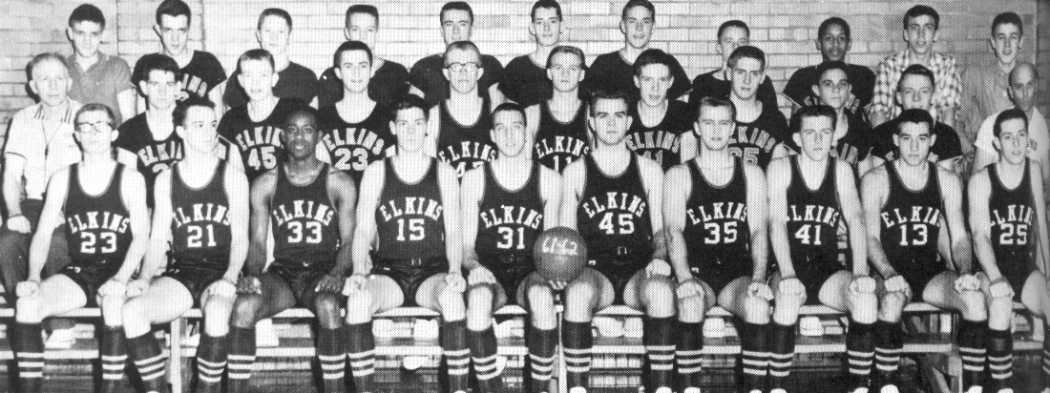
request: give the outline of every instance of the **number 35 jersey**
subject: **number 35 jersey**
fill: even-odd
[[[291,183],[283,165],[278,165],[276,185],[270,208],[271,223],[275,241],[274,254],[276,264],[286,263],[306,267],[317,263],[328,264],[333,262],[339,243],[338,217],[336,209],[329,197],[327,187],[329,167],[325,164],[311,183],[300,186]]]
[[[370,114],[359,122],[350,123],[343,119],[334,105],[320,109],[318,115],[318,123],[323,131],[321,138],[322,146],[333,168],[346,172],[354,179],[355,184],[359,184],[364,171],[370,163],[389,156],[393,156],[396,152],[396,142],[389,129],[389,110],[377,103]]]
[[[231,234],[229,216],[229,200],[224,188],[225,161],[219,161],[209,182],[201,188],[193,188],[185,184],[178,164],[171,171],[171,206],[172,210],[171,231],[172,240],[171,249],[171,256],[176,264],[191,263],[204,268],[219,270],[226,268],[231,244]]]
[[[70,247],[69,253],[73,265],[105,264],[115,273],[122,263],[133,236],[130,226],[129,212],[122,197],[121,188],[124,165],[117,164],[103,193],[99,195],[90,195],[82,189],[80,178],[80,163],[70,167],[68,192],[63,208],[67,231],[67,240]]]
[[[937,248],[943,210],[942,205],[942,197],[936,167],[932,165],[928,166],[925,185],[920,190],[910,190],[903,183],[893,161],[885,165],[889,187],[889,193],[880,214],[880,233],[883,249],[892,267],[909,282],[913,293],[921,293],[927,281],[939,272],[945,269],[939,261]]]
[[[615,176],[608,176],[602,172],[590,154],[585,156],[585,183],[577,211],[577,227],[588,248],[589,264],[601,269],[606,267],[623,268],[642,268],[647,264],[653,252],[652,240],[653,236],[649,205],[640,174],[637,155],[631,154],[629,164],[622,174]]]
[[[378,243],[375,249],[375,256],[381,261],[435,260],[445,257],[445,236],[442,200],[438,180],[438,162],[432,157],[429,161],[429,167],[422,179],[414,183],[408,183],[401,179],[394,167],[392,157],[384,160],[385,178],[375,215]]]
[[[691,184],[691,192],[686,202],[686,219],[683,234],[687,247],[688,262],[691,267],[699,270],[704,280],[717,290],[726,282],[737,277],[750,274],[752,267],[750,252],[750,231],[748,219],[747,200],[748,192],[744,164],[740,158],[735,158],[730,181],[720,186],[712,185],[703,174],[694,159],[685,164],[690,170]]]

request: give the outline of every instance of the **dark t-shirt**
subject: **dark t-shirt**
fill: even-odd
[[[449,84],[442,72],[444,65],[443,54],[434,54],[421,59],[413,65],[409,74],[409,82],[424,93],[424,98],[430,107],[449,97]],[[478,83],[479,96],[487,97],[489,86],[502,82],[504,70],[502,64],[495,57],[483,54],[481,58],[484,71]]]
[[[689,97],[689,102],[695,105],[704,97],[711,97],[723,99],[729,99],[732,87],[730,80],[719,80],[714,75],[722,70],[715,70],[710,72],[698,75],[692,82],[692,90]],[[778,104],[775,89],[770,78],[767,75],[758,88],[757,97],[763,104],[767,108],[778,108]]]
[[[407,69],[401,64],[384,59],[384,62],[371,78],[368,87],[369,98],[382,105],[388,107],[392,106],[394,102],[407,94],[409,89],[409,75]],[[343,98],[343,88],[341,80],[336,75],[333,67],[329,67],[322,74],[318,82],[317,93],[319,109],[334,104]]]
[[[504,72],[504,77],[499,87],[500,91],[508,98],[526,107],[537,104],[551,97],[553,87],[546,74],[546,69],[536,64],[531,60],[529,55],[524,55],[513,58],[508,64]]]
[[[936,162],[957,157],[962,154],[960,141],[955,130],[946,124],[938,122],[934,128],[933,133],[936,137],[933,145],[930,149],[930,157],[932,161]],[[898,148],[894,144],[892,138],[896,131],[899,122],[896,118],[882,124],[874,129],[872,134],[874,138],[871,154],[887,161],[891,161],[899,157]]]
[[[278,72],[279,77],[274,90],[275,97],[284,98],[290,98],[309,104],[317,94],[316,89],[316,74],[311,70],[292,61],[285,69]],[[232,108],[247,104],[248,97],[239,83],[239,69],[230,75],[224,94],[223,99],[226,106]]]
[[[808,66],[800,69],[793,73],[784,88],[783,93],[800,106],[806,106],[818,104],[820,99],[812,93],[812,86],[818,82],[817,66]],[[852,95],[857,99],[847,109],[854,113],[860,113],[859,110],[866,107],[871,101],[875,82],[875,74],[867,67],[847,63],[845,70],[852,89]]]
[[[625,61],[618,50],[597,56],[587,71],[584,80],[581,85],[581,89],[587,98],[597,90],[626,92],[635,100],[638,96],[638,89],[634,84],[634,66]],[[671,64],[671,74],[674,78],[672,85],[668,90],[667,96],[672,100],[676,99],[688,92],[690,88],[688,76],[676,58],[668,54]]]
[[[226,74],[221,64],[214,55],[208,52],[200,51],[194,51],[190,62],[184,67],[180,69],[180,74],[175,76],[183,91],[199,98],[207,98],[209,92],[215,87],[227,79]],[[137,86],[139,81],[144,80],[149,76],[145,74],[144,65],[140,60],[135,65],[132,75],[132,82]]]

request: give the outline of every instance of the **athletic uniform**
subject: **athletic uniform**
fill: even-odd
[[[841,211],[837,192],[836,159],[829,159],[826,163],[827,167],[816,189],[812,189],[806,184],[796,156],[791,158],[791,179],[787,189],[787,231],[791,258],[797,277],[806,288],[809,304],[819,304],[819,291],[824,282],[833,274],[843,268],[838,259],[837,230],[841,223]]]
[[[421,283],[433,274],[449,272],[445,251],[444,212],[438,178],[438,162],[434,159],[429,159],[429,167],[421,180],[412,184],[404,182],[394,169],[392,158],[384,159],[385,179],[375,214],[377,245],[373,253],[374,273],[386,275],[398,283],[404,294],[405,305],[414,305],[415,293]]]
[[[765,170],[772,158],[772,153],[776,146],[791,139],[787,132],[787,122],[783,115],[777,108],[763,105],[763,111],[756,119],[750,122],[736,121],[736,128],[733,133],[728,148],[733,155],[742,158],[745,162],[754,164]],[[784,146],[790,148],[790,143]]]
[[[711,286],[715,293],[719,292],[733,279],[752,274],[752,264],[750,250],[750,232],[747,208],[747,198],[748,192],[744,164],[738,157],[734,162],[733,174],[726,184],[719,186],[710,184],[694,160],[686,164],[690,172],[692,191],[686,202],[686,221],[683,235],[687,245],[688,260],[692,273]]]
[[[155,140],[149,126],[146,113],[142,113],[128,120],[118,127],[119,136],[114,144],[118,147],[135,154],[138,170],[144,178],[147,192],[147,202],[149,207],[154,207],[153,188],[155,179],[158,173],[173,166],[178,161],[182,159],[184,153],[182,140],[174,130],[165,138],[161,140]]]
[[[692,131],[693,118],[690,114],[689,103],[673,100],[668,102],[667,109],[659,123],[653,126],[644,125],[638,113],[637,105],[631,105],[631,116],[635,119],[628,130],[626,142],[629,149],[639,155],[653,160],[660,164],[664,171],[681,162],[680,148],[682,135]]]
[[[507,65],[504,71],[503,79],[500,83],[499,88],[506,98],[518,103],[525,107],[540,103],[551,97],[553,93],[553,86],[546,73],[546,67],[535,64],[529,54],[514,57]]]
[[[399,99],[407,95],[410,87],[408,70],[401,64],[386,59],[370,79],[368,86],[368,94],[371,99],[387,107],[391,106]],[[317,95],[319,108],[330,106],[341,100],[344,94],[342,82],[335,74],[334,68],[328,67],[322,74],[318,81]]]
[[[229,215],[229,202],[224,182],[226,161],[220,160],[207,184],[199,188],[194,188],[187,185],[183,179],[180,168],[176,166],[171,170],[171,184],[170,193],[172,210],[170,263],[163,275],[177,280],[187,288],[195,301],[199,303],[200,296],[207,287],[222,277],[228,267],[229,251],[232,242]]]
[[[437,158],[453,167],[457,173],[457,178],[462,178],[466,171],[479,167],[485,162],[494,159],[497,152],[497,148],[491,139],[492,118],[489,111],[490,103],[489,98],[483,98],[482,107],[473,123],[469,125],[464,125],[453,118],[447,107],[447,100],[440,102],[440,131],[437,143]]]
[[[387,108],[377,103],[371,113],[365,118],[358,122],[348,122],[343,119],[334,105],[323,108],[319,110],[317,122],[322,131],[321,142],[333,168],[346,172],[353,178],[355,184],[359,184],[364,171],[371,162],[396,154],[396,141],[389,129],[390,116]]]
[[[551,113],[549,103],[545,100],[540,103],[539,125],[533,147],[534,159],[543,165],[556,171],[560,172],[572,162],[589,153],[591,149],[588,145],[586,115],[586,105],[581,103],[574,117],[568,122],[563,123],[555,118]]]
[[[117,163],[110,177],[109,183],[101,195],[90,195],[82,189],[80,179],[81,164],[73,164],[69,170],[68,192],[64,203],[63,212],[66,225],[66,234],[71,262],[59,272],[73,280],[83,291],[87,299],[87,306],[95,306],[95,296],[99,287],[116,274],[123,262],[133,236],[130,226],[130,217],[121,192],[122,177],[124,165]],[[88,176],[97,179],[97,173]]]
[[[846,111],[846,117],[848,122],[846,134],[839,139],[835,144],[835,148],[830,151],[832,157],[835,157],[846,162],[856,169],[859,162],[867,158],[872,148],[872,143],[871,130],[866,121],[860,115],[854,115],[850,112]]]
[[[259,122],[253,121],[248,114],[247,105],[231,109],[222,117],[217,130],[219,135],[234,143],[239,150],[247,178],[251,182],[260,174],[277,166],[279,154],[283,147],[280,138],[280,134],[289,113],[303,105],[297,101],[280,98],[267,118]]]
[[[484,165],[485,182],[484,189],[479,208],[478,229],[475,247],[481,265],[489,269],[506,292],[509,303],[515,302],[516,289],[528,274],[534,270],[532,247],[544,227],[544,207],[540,189],[541,165],[533,163],[528,180],[518,190],[509,190],[499,183],[490,165]]]
[[[176,80],[179,84],[180,88],[185,95],[200,98],[207,98],[211,90],[227,79],[226,74],[221,64],[212,53],[194,50],[190,61],[186,66],[181,68],[176,76]],[[137,86],[139,81],[146,80],[148,76],[144,69],[145,65],[140,60],[135,66],[132,75],[132,82]],[[187,97],[178,97],[182,99]]]
[[[715,75],[723,70],[719,69],[698,75],[692,82],[692,89],[689,96],[689,102],[698,105],[701,99],[705,97],[710,97],[724,99],[729,99],[732,91],[732,81],[723,73],[724,79],[718,79]],[[774,108],[778,107],[777,95],[773,83],[767,75],[758,88],[757,99],[762,102],[765,107]]]
[[[650,217],[650,209],[642,179],[637,157],[632,153],[627,168],[620,175],[608,176],[603,173],[591,155],[585,156],[585,181],[576,215],[578,229],[588,248],[588,265],[605,275],[613,284],[617,303],[623,303],[622,294],[629,279],[640,269],[644,269],[651,259],[654,250],[652,245],[653,233]]]
[[[1020,301],[1020,296],[1026,280],[1036,268],[1035,261],[1035,244],[1032,225],[1034,221],[1035,207],[1031,187],[1029,162],[1026,158],[1024,166],[1024,174],[1020,184],[1012,190],[1003,184],[998,171],[999,164],[989,166],[988,175],[992,187],[989,202],[989,218],[991,222],[991,241],[998,268],[1014,290],[1016,301]]]
[[[887,199],[880,212],[881,243],[888,260],[895,271],[907,281],[914,294],[921,294],[929,280],[946,269],[939,257],[937,247],[943,212],[941,191],[936,167],[930,165],[927,170],[927,179],[923,188],[919,190],[909,190],[902,182],[894,162],[889,162],[884,166],[887,173],[889,192]]]

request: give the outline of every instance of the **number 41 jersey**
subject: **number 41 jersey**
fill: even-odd
[[[637,156],[631,153],[629,164],[622,174],[615,176],[608,176],[603,173],[591,155],[584,156],[585,168],[585,183],[577,211],[577,224],[580,233],[588,248],[588,259],[599,264],[611,263],[617,267],[644,267],[653,253],[652,239],[653,233],[650,217],[650,209],[639,169]]]

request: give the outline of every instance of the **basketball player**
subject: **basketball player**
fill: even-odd
[[[467,340],[464,298],[465,281],[461,273],[462,247],[460,238],[459,187],[456,173],[448,164],[424,154],[427,119],[426,102],[417,96],[410,95],[394,105],[390,127],[397,139],[399,154],[371,164],[363,175],[353,247],[354,273],[347,281],[348,356],[352,369],[357,392],[374,392],[375,345],[372,330],[372,317],[375,313],[404,305],[418,305],[441,313],[440,343],[448,370],[449,392],[466,392],[469,373],[470,353]]]
[[[450,88],[450,81],[445,71],[448,66],[446,50],[445,54],[439,53],[422,58],[413,65],[408,76],[411,86],[410,92],[423,97],[430,106],[435,106],[455,93]],[[439,13],[442,38],[446,47],[461,41],[471,41],[472,31],[475,20],[473,11],[469,4],[463,1],[449,1],[443,5]],[[499,103],[504,100],[498,86],[503,77],[503,67],[499,60],[490,55],[482,55],[478,52],[477,66],[484,71],[479,73],[478,95],[489,99],[493,102]]]
[[[705,97],[699,102],[697,119],[694,128],[699,140],[699,153],[696,158],[674,167],[667,172],[663,215],[667,221],[669,252],[677,280],[678,322],[677,363],[685,393],[699,393],[703,335],[701,326],[706,310],[716,304],[729,310],[743,322],[738,328],[742,351],[741,358],[745,390],[751,392],[763,391],[769,359],[769,302],[774,298],[766,277],[768,257],[766,187],[765,175],[758,166],[732,154],[729,144],[736,129],[734,104],[727,100]]]
[[[238,283],[229,341],[229,392],[234,393],[249,391],[248,383],[255,357],[255,323],[294,306],[310,308],[317,320],[316,351],[321,370],[324,392],[345,392],[344,374],[345,362],[340,311],[344,281],[351,268],[351,242],[354,226],[354,211],[357,189],[349,176],[317,160],[315,153],[320,137],[316,111],[307,106],[291,110],[283,126],[282,140],[286,156],[281,165],[260,175],[251,188],[251,243],[246,271]],[[274,260],[264,271],[267,261],[267,242],[272,229],[274,243],[273,252]]]
[[[1027,158],[1029,141],[1026,116],[1021,109],[1009,109],[1000,113],[995,120],[993,145],[999,152],[998,162],[980,170],[971,177],[968,187],[970,222],[973,232],[975,252],[983,272],[978,274],[988,301],[989,332],[987,338],[987,353],[991,380],[990,387],[993,392],[1004,393],[1013,391],[1010,380],[1013,370],[1013,338],[1011,332],[1013,300],[1021,301],[1034,315],[1046,318],[1050,313],[1050,296],[1047,291],[1046,276],[1048,245],[1045,226],[1046,218],[1041,168],[1038,163]],[[1044,340],[1043,363],[1046,370],[1050,354]],[[1044,389],[1050,388],[1050,381],[1044,381]]]
[[[539,0],[533,3],[530,15],[529,33],[533,38],[535,45],[533,52],[513,58],[507,65],[504,71],[504,78],[498,87],[507,99],[520,104],[525,107],[536,105],[550,97],[552,88],[551,83],[547,76],[546,67],[553,49],[559,44],[563,19],[561,5],[555,0]]]
[[[675,311],[673,286],[663,240],[661,210],[662,169],[656,162],[632,153],[627,147],[627,132],[633,119],[628,115],[629,99],[624,92],[598,93],[591,99],[589,123],[593,130],[596,150],[569,165],[564,172],[563,203],[558,224],[579,231],[588,247],[588,268],[565,288],[562,338],[570,393],[587,392],[592,342],[591,323],[594,313],[613,304],[622,304],[645,312],[644,337],[650,372],[647,384],[649,391],[667,393],[671,392],[674,349],[672,331]]]
[[[276,97],[272,91],[277,78],[274,68],[273,58],[265,49],[252,49],[244,53],[238,58],[239,80],[248,97],[248,103],[242,106],[230,109],[221,119],[218,126],[219,135],[234,144],[240,160],[239,166],[243,167],[250,182],[263,173],[276,167],[278,162],[278,156],[283,148],[281,142],[281,127],[292,110],[305,104],[292,99]]]
[[[960,180],[954,173],[939,166],[929,164],[930,148],[938,137],[932,133],[934,122],[929,112],[922,109],[905,109],[897,119],[897,130],[893,137],[894,144],[900,149],[900,157],[872,170],[863,176],[861,189],[868,233],[869,260],[885,281],[879,288],[879,314],[875,325],[876,383],[882,393],[898,393],[898,368],[902,346],[901,313],[905,305],[913,299],[961,312],[962,318],[959,323],[956,338],[963,361],[963,389],[979,388],[984,365],[987,311],[979,280],[972,274],[970,242],[963,219],[962,190]],[[954,270],[949,270],[949,263],[954,263]]]
[[[872,69],[864,65],[846,63],[852,42],[851,28],[848,22],[841,17],[833,16],[822,21],[818,27],[816,39],[814,39],[815,47],[820,53],[822,58],[822,63],[831,62],[841,62],[851,89],[844,99],[844,106],[851,113],[859,115],[871,101],[876,77]],[[820,104],[820,97],[813,92],[811,86],[817,84],[820,78],[819,64],[800,68],[792,73],[783,89],[784,95],[790,100],[793,112],[804,106]]]
[[[661,165],[664,170],[696,156],[696,140],[690,131],[692,117],[688,104],[682,101],[672,100],[668,97],[668,90],[674,83],[675,77],[671,74],[672,64],[670,56],[658,49],[648,49],[640,54],[634,64],[634,82],[639,90],[639,100],[631,106],[630,114],[633,120],[627,134],[627,146],[634,153],[652,160]]]
[[[456,170],[457,178],[461,178],[467,170],[473,169],[494,158],[497,150],[490,137],[492,119],[490,112],[493,101],[479,93],[479,80],[484,71],[481,65],[482,59],[477,47],[469,41],[459,41],[449,45],[444,55],[445,67],[443,73],[450,86],[449,97],[430,109],[428,127],[426,135],[426,152],[451,166]]]
[[[322,157],[327,157],[333,168],[348,173],[358,185],[363,171],[371,163],[396,153],[396,144],[389,130],[389,110],[369,97],[368,88],[373,67],[372,62],[374,58],[368,46],[360,41],[345,41],[336,51],[334,57],[334,71],[343,85],[342,99],[330,106],[320,108],[318,116],[318,123],[321,128],[321,145],[323,152]]]
[[[376,55],[376,39],[379,33],[379,15],[376,6],[365,4],[355,4],[346,9],[344,35],[347,40],[364,42],[373,54],[372,73],[368,83],[368,97],[387,108],[409,91],[408,71],[403,65],[380,57]],[[323,108],[340,101],[343,97],[345,87],[336,74],[336,67],[326,69],[320,77],[318,89],[318,107]]]
[[[896,99],[903,109],[915,109],[924,110],[929,112],[933,111],[932,100],[935,84],[933,71],[921,65],[912,65],[904,70],[899,80],[897,88]],[[962,153],[959,137],[955,130],[946,124],[938,121],[931,129],[931,134],[934,138],[929,153],[929,159],[944,168],[959,174],[962,169],[958,164],[961,159]],[[876,127],[872,131],[873,145],[871,153],[872,157],[872,167],[876,167],[886,162],[895,160],[898,156],[898,147],[894,145],[894,136],[897,132],[900,119],[892,119]]]
[[[714,45],[717,53],[722,57],[723,65],[718,69],[698,75],[692,82],[692,89],[689,95],[689,102],[695,105],[702,97],[729,98],[732,91],[732,78],[733,68],[730,64],[730,58],[737,48],[750,45],[750,30],[745,22],[738,20],[730,20],[721,24],[717,32],[717,40]],[[760,84],[756,81],[758,98],[765,106],[774,108],[778,107],[777,96],[772,82],[768,75],[760,79]]]
[[[102,309],[103,325],[99,349],[102,368],[102,392],[116,392],[122,384],[126,352],[120,310],[125,298],[125,287],[146,250],[149,233],[144,181],[137,171],[113,160],[112,141],[118,136],[114,126],[115,116],[111,108],[95,103],[81,107],[74,117],[77,142],[81,146],[82,158],[80,162],[57,172],[50,178],[39,224],[30,244],[28,278],[16,286],[17,299],[15,317],[16,323],[11,334],[12,349],[15,354],[21,392],[34,393],[42,391],[44,361],[41,322],[44,318],[96,304]],[[41,271],[48,256],[53,230],[64,222],[71,262],[58,273],[41,282]]]
[[[765,55],[760,49],[750,46],[743,46],[734,50],[727,63],[730,71],[731,92],[728,97],[733,104],[736,112],[735,129],[730,136],[729,150],[733,155],[742,158],[746,163],[756,164],[764,170],[772,159],[786,156],[790,150],[785,143],[790,139],[787,130],[787,123],[783,115],[775,105],[770,105],[757,97],[761,88],[758,81],[765,79],[766,61]]]
[[[865,173],[871,168],[870,154],[872,141],[870,128],[864,119],[862,114],[856,113],[847,108],[848,102],[858,100],[851,94],[852,86],[849,77],[849,69],[845,63],[838,61],[828,61],[816,66],[816,82],[809,88],[820,105],[828,105],[835,110],[834,132],[831,141],[832,148],[829,152],[830,156],[843,161],[850,165],[859,176]]]
[[[843,160],[833,156],[833,146],[840,118],[833,107],[822,105],[804,107],[792,117],[793,140],[799,147],[800,154],[771,161],[766,175],[769,193],[770,235],[772,249],[777,261],[778,270],[771,281],[775,302],[770,339],[771,357],[770,361],[771,393],[784,393],[793,358],[799,309],[804,304],[825,304],[837,310],[849,312],[850,320],[847,338],[847,368],[853,382],[851,391],[863,383],[868,376],[874,355],[872,345],[872,326],[876,319],[877,305],[874,280],[869,275],[866,250],[866,230],[853,167]],[[851,270],[843,270],[839,260],[838,229],[846,226],[849,247],[845,250],[848,257],[852,256]]]
[[[552,50],[548,58],[546,69],[546,76],[552,83],[552,95],[538,104],[525,109],[527,121],[529,143],[532,147],[532,158],[543,165],[560,173],[564,168],[590,151],[590,139],[586,121],[586,107],[580,97],[580,84],[586,72],[585,54],[579,48],[571,46],[558,46]]]
[[[532,387],[545,391],[548,386],[553,357],[557,323],[554,307],[553,289],[534,270],[532,250],[537,238],[542,231],[556,226],[558,209],[560,205],[560,174],[529,159],[524,109],[520,105],[511,102],[499,105],[493,113],[492,138],[499,150],[498,158],[478,168],[468,171],[462,180],[461,197],[464,267],[469,273],[467,277],[467,319],[468,339],[479,389],[483,392],[497,391],[502,386],[496,366],[496,339],[492,326],[492,312],[509,302],[528,307],[531,325],[529,345],[532,368]]]
[[[274,59],[277,82],[274,86],[274,94],[280,98],[290,98],[305,103],[311,103],[317,95],[317,78],[314,72],[308,68],[290,60],[288,51],[290,47],[290,36],[292,32],[292,18],[286,10],[279,8],[266,8],[259,14],[255,36],[261,48],[270,53]],[[228,84],[224,90],[224,102],[227,108],[239,107],[247,103],[248,99],[243,88],[240,84],[239,77],[240,72],[237,70],[229,77]]]
[[[219,392],[226,363],[226,336],[235,295],[235,284],[245,260],[248,247],[248,184],[243,171],[220,158],[214,151],[223,149],[217,133],[213,104],[202,99],[191,98],[179,104],[173,115],[175,130],[185,148],[186,159],[172,164],[172,169],[159,172],[154,190],[156,194],[150,246],[138,278],[128,285],[129,300],[123,305],[124,331],[128,339],[129,350],[147,391],[163,391],[164,360],[159,344],[151,332],[151,325],[168,323],[195,306],[201,308],[204,319],[204,331],[197,349],[197,392]]]

